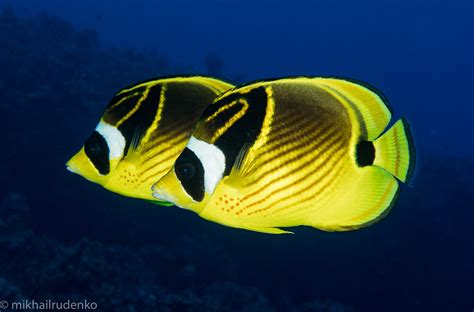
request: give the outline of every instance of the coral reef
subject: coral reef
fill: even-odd
[[[203,267],[202,263],[188,263],[183,252],[194,255],[193,260],[199,258],[218,262],[227,269],[231,268],[230,261],[214,248],[195,248],[207,244],[197,241],[182,240],[182,244],[169,248],[155,245],[138,248],[105,244],[87,239],[83,239],[73,244],[65,244],[44,235],[38,235],[25,226],[25,220],[29,220],[29,210],[23,194],[10,193],[4,200],[0,212],[4,230],[0,238],[0,265],[2,269],[0,276],[0,298],[9,302],[30,299],[37,301],[50,300],[59,302],[68,300],[79,302],[85,300],[96,303],[100,311],[251,311],[259,312],[275,311],[280,303],[272,303],[261,290],[236,284],[229,281],[213,281],[206,278],[207,271],[196,267]],[[338,303],[313,301],[299,306],[291,306],[292,311],[352,311],[347,307]]]

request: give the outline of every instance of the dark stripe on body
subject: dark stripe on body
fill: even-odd
[[[140,92],[136,91],[122,94],[118,97],[114,97],[108,106],[103,116],[104,121],[112,126],[116,126],[118,122],[124,118],[137,104],[143,94],[144,88],[140,88]]]
[[[143,169],[141,173],[142,175],[149,171],[157,166],[157,161],[160,165],[170,160],[179,156],[180,152],[179,150],[173,151],[173,153],[166,149],[162,149],[154,155],[146,158],[146,159],[142,161],[142,164],[148,166]],[[184,149],[185,145],[185,144],[188,140],[187,138],[183,138],[178,142],[174,144],[177,145],[182,145]],[[169,170],[169,168],[165,168],[164,170]],[[159,158],[157,157],[162,156]]]
[[[298,196],[311,189],[323,181],[325,177],[329,174],[331,170],[335,170],[335,176],[320,187],[316,192],[309,195],[300,200],[300,203],[304,203],[314,199],[315,197],[321,195],[333,182],[338,180],[338,178],[341,174],[341,173],[345,166],[338,166],[334,165],[335,169],[331,168],[322,174],[321,177],[304,188],[295,193],[292,193],[291,196],[286,196],[285,200],[289,198],[294,196]],[[290,204],[270,212],[273,214],[280,213],[280,212],[295,206],[294,204]],[[339,154],[335,160],[335,164],[338,164],[345,155],[345,150]],[[302,209],[297,210],[299,214],[308,209],[308,208]]]
[[[301,131],[295,131],[291,128],[285,133],[283,133],[277,137],[272,136],[269,140],[265,149],[266,152],[270,152],[284,148],[286,146],[290,147],[292,142],[294,147],[298,143],[300,144],[304,142],[306,143],[311,141],[318,140],[317,136],[322,134],[331,129],[331,125],[326,125],[323,127],[315,125],[313,121],[303,122],[300,126]],[[288,152],[293,151],[292,148]]]
[[[141,177],[141,181],[144,182],[148,181],[149,179],[157,177],[168,172],[170,168],[169,167],[165,167],[156,172],[152,171],[160,164],[163,164],[167,162],[178,158],[179,154],[180,153],[174,153],[169,155],[165,158],[163,159],[156,159],[155,162],[150,162],[148,167],[142,170],[139,175]]]
[[[166,87],[164,103],[159,125],[155,131],[151,133],[149,141],[141,152],[146,153],[152,150],[158,145],[164,143],[163,137],[170,133],[170,137],[164,138],[167,140],[186,132],[189,138],[192,130],[204,109],[208,105],[215,99],[217,95],[210,86],[203,85],[192,82],[166,82]],[[130,91],[118,94],[114,97],[108,105],[103,117],[105,122],[115,125],[136,107],[141,99],[140,108],[134,113],[118,127],[126,139],[125,156],[130,147],[131,141],[134,135],[144,134],[154,121],[160,101],[161,91],[163,83],[159,83],[155,85],[139,87]],[[142,99],[144,93],[148,88],[149,92],[145,99]],[[157,139],[162,140],[156,144]],[[123,100],[119,105],[118,103]]]
[[[321,147],[325,142],[329,138],[336,133],[336,129],[332,129],[332,131],[326,132],[330,129],[329,126],[327,128],[323,128],[315,134],[318,135],[324,132],[323,136],[318,139],[316,137],[312,137],[306,140],[301,141],[287,149],[283,149],[271,158],[260,164],[259,165],[260,168],[265,168],[265,165],[273,162],[274,160],[304,148],[304,151],[311,149],[316,149]],[[248,184],[247,186],[254,184],[260,179],[274,171],[277,168],[273,167],[267,169],[260,173],[256,177],[253,183]],[[288,160],[282,164],[281,163],[280,167],[285,166],[298,160],[305,155],[303,153],[299,153]]]
[[[287,178],[292,175],[309,166],[319,158],[323,156],[330,148],[334,149],[333,153],[330,154],[330,156],[326,157],[322,162],[316,169],[311,171],[305,175],[305,178],[301,179],[290,185],[291,186],[286,185],[275,190],[265,198],[251,204],[243,208],[241,211],[244,211],[251,207],[256,205],[262,202],[272,196],[278,193],[283,191],[289,187],[294,187],[304,181],[304,179],[316,173],[314,171],[320,170],[326,163],[329,159],[332,154],[339,150],[344,146],[345,142],[343,141],[341,136],[337,136],[329,140],[323,139],[316,143],[317,148],[322,146],[324,143],[324,149],[318,153],[315,153],[312,158],[299,165],[299,166],[288,172],[283,175],[276,177],[254,192],[249,194],[242,199],[245,200],[249,200],[271,186],[276,184],[282,180]],[[306,153],[302,153],[289,160],[281,166],[286,166],[299,160],[306,155]],[[267,174],[272,172],[278,168],[271,168]],[[337,141],[341,142],[335,146],[332,145]],[[333,133],[329,133],[328,137],[332,136]]]
[[[188,140],[199,118],[205,107],[215,99],[216,95],[211,89],[206,86],[190,82],[189,83],[177,82],[170,82],[166,84],[165,101],[159,125],[157,129],[150,136],[150,143],[142,149],[144,154],[153,153],[152,156],[147,156],[147,159],[157,156],[166,151],[169,145],[165,143],[181,144],[183,140]],[[157,151],[153,151],[158,147],[162,148]],[[178,138],[184,134],[185,138]],[[160,145],[166,144],[165,147]]]
[[[167,87],[165,97],[166,103],[163,110],[163,115],[162,122],[164,127],[172,126],[173,127],[177,127],[185,123],[191,123],[196,124],[204,109],[218,96],[209,88],[199,84],[190,82],[188,83],[174,83],[170,82],[165,86]]]
[[[228,175],[232,168],[236,158],[243,146],[254,143],[260,133],[266,113],[267,102],[268,98],[264,87],[253,89],[249,92],[244,94],[240,93],[231,94],[218,101],[204,112],[202,119],[212,116],[220,107],[227,105],[234,101],[244,100],[248,102],[249,107],[245,114],[237,121],[222,135],[214,143],[219,149],[223,151],[226,157],[226,167],[224,175]],[[222,126],[223,118],[218,117],[209,123],[209,133],[213,133],[217,129]],[[222,112],[224,116],[232,117],[226,113],[230,109]],[[219,120],[220,123],[213,123],[214,120]]]
[[[144,160],[145,162],[155,157],[169,149],[169,147],[177,144],[181,144],[181,140],[189,140],[191,133],[193,125],[189,123],[177,128],[170,133],[165,132],[160,129],[156,130],[156,137],[152,137],[149,141],[153,143],[148,145],[142,151],[146,158]]]
[[[347,114],[347,110],[335,96],[323,89],[297,85],[280,85],[274,88],[274,96],[276,103],[275,115],[293,119],[295,115],[300,116],[297,123],[284,125],[284,118],[274,120],[270,137],[261,154],[268,153],[272,159],[267,159],[258,164],[257,174],[247,186],[253,185],[257,186],[257,182],[266,176],[283,167],[288,171],[281,175],[277,175],[253,192],[247,195],[242,199],[250,201],[267,190],[272,192],[263,199],[260,199],[239,211],[240,213],[252,207],[257,207],[283,191],[303,187],[302,193],[325,181],[327,174],[340,167],[339,161],[347,152],[351,135],[350,120]],[[303,185],[305,180],[318,173],[316,172],[327,166],[327,162],[331,162],[331,167],[325,170],[322,176],[309,186]],[[284,182],[284,179],[299,173],[304,175],[289,185],[281,186],[272,191],[273,186]],[[322,161],[312,171],[301,172],[307,167],[318,160]],[[305,155],[319,149],[321,149],[302,164],[298,163]],[[272,164],[274,159],[283,158],[281,164]],[[283,198],[288,199],[296,195],[293,193]],[[285,155],[294,155],[289,159],[284,159]],[[332,180],[324,184],[324,188],[331,184]],[[279,131],[278,135],[274,135],[276,127]],[[275,205],[271,203],[265,209]],[[337,155],[336,159],[330,159]],[[277,124],[278,120],[282,124]],[[292,165],[297,167],[292,169]]]
[[[327,161],[336,153],[340,151],[343,145],[344,144],[339,144],[315,169],[308,172],[302,177],[296,181],[288,185],[286,184],[274,190],[263,198],[258,201],[246,206],[245,210],[246,210],[263,202],[268,200],[271,197],[286,190],[298,187],[302,183],[306,181],[310,177],[320,170],[325,166]],[[312,158],[301,165],[293,171],[286,174],[282,176],[280,180],[289,176],[303,169],[318,159],[322,154],[315,154]],[[293,196],[300,194],[301,193],[297,192],[286,196],[272,203],[266,207],[255,211],[256,212],[249,212],[249,215],[253,214],[257,212],[266,210]],[[314,186],[324,179],[325,175],[323,174],[320,179],[317,180],[317,183],[312,183],[310,187]],[[335,168],[332,168],[327,171],[333,170]],[[303,189],[310,189],[307,187]]]
[[[147,97],[143,99],[141,104],[137,111],[121,124],[118,128],[119,130],[125,138],[126,143],[125,148],[124,155],[127,155],[130,145],[134,136],[138,135],[141,133],[145,133],[147,129],[151,126],[155,118],[157,112],[161,91],[161,85],[158,85],[150,87]]]
[[[306,132],[310,129],[314,131],[318,127],[315,127],[317,121],[314,120],[305,116],[298,116],[294,114],[284,114],[290,116],[284,119],[280,118],[278,119],[274,119],[271,126],[271,132],[268,138],[265,148],[267,150],[274,149],[273,146],[277,144],[283,140],[291,140],[294,135],[299,133]]]

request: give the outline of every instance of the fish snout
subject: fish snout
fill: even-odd
[[[78,174],[79,173],[77,168],[74,165],[71,160],[73,159],[69,160],[65,165],[67,170],[75,174]]]

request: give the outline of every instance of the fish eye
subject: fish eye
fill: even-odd
[[[94,155],[100,154],[101,150],[101,146],[96,142],[95,142],[89,146],[89,152],[90,150],[91,154],[96,154]]]
[[[187,196],[192,198],[193,201],[199,202],[203,200],[205,194],[204,183],[204,175],[205,177],[204,169],[200,160],[190,149],[186,147],[181,154],[177,159],[174,166],[174,171],[183,189]]]
[[[177,176],[179,180],[183,181],[187,181],[193,178],[195,174],[196,170],[194,165],[188,162],[184,163],[178,164],[175,167],[175,171]]]

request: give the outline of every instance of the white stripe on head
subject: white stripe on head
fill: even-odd
[[[115,127],[101,121],[97,126],[95,130],[105,139],[109,148],[109,159],[111,160],[116,159],[122,157],[125,147],[126,142],[124,137],[120,131]]]
[[[187,146],[200,160],[204,169],[204,182],[205,190],[208,194],[212,194],[216,186],[222,178],[225,170],[225,156],[221,150],[214,145],[205,142],[195,138],[192,135],[187,145]]]

